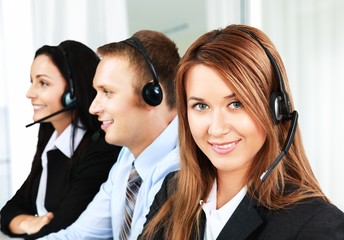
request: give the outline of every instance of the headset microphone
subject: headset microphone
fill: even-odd
[[[27,125],[26,124],[26,128],[27,128],[35,124],[40,123],[50,118],[63,112],[67,111],[71,109],[75,106],[75,104],[71,104],[67,106],[58,111],[55,112],[36,121],[34,121],[34,122]]]
[[[269,176],[272,171],[278,164],[287,153],[292,143],[293,139],[295,135],[297,125],[298,115],[297,111],[294,111],[292,114],[291,124],[289,129],[287,137],[283,147],[282,148],[281,152],[273,162],[270,166],[260,177],[261,181],[264,182],[268,176]]]

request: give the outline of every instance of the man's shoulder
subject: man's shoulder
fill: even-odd
[[[179,148],[177,147],[171,151],[154,166],[154,170],[152,173],[152,179],[159,180],[160,180],[164,178],[171,172],[172,172],[176,171],[180,169],[180,161]]]

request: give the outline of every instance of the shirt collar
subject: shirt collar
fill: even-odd
[[[135,167],[138,173],[143,181],[151,174],[151,167],[156,165],[174,149],[177,147],[178,135],[178,119],[176,116],[171,123],[164,130],[135,160]]]
[[[61,134],[61,135],[56,138],[57,134],[55,130],[51,138],[54,141],[52,146],[50,142],[50,140],[48,145],[52,147],[49,149],[59,149],[63,154],[69,158],[71,158],[72,155],[75,150],[81,141],[86,131],[86,130],[80,127],[76,127],[74,142],[74,148],[71,147],[73,147],[72,143],[73,135],[72,136],[73,130],[73,126],[71,123]]]
[[[202,205],[203,210],[207,213],[211,211],[212,210],[216,209],[216,205],[217,201],[216,202],[217,194],[216,192],[217,188],[217,183],[216,179],[215,179],[210,193],[207,199]]]
[[[247,191],[246,185],[228,202],[219,209],[216,209],[217,197],[217,182],[215,178],[215,180],[212,189],[209,195],[207,200],[202,206],[204,212],[209,213],[212,211],[216,210],[216,211],[223,221],[228,220],[245,196]]]

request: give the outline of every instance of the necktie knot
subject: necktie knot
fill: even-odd
[[[141,184],[142,180],[137,171],[135,168],[134,164],[133,163],[132,167],[128,180],[128,185],[138,183],[140,182]]]

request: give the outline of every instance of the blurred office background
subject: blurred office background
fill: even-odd
[[[151,29],[164,32],[178,44],[181,56],[190,44],[199,36],[209,30],[222,27],[232,23],[249,24],[264,30],[274,42],[285,63],[296,107],[300,114],[299,122],[306,150],[315,173],[324,191],[340,209],[344,210],[344,158],[342,152],[344,145],[344,92],[344,30],[342,24],[344,20],[344,1],[339,0],[185,0],[162,1],[158,0],[0,0],[0,208],[15,193],[29,173],[35,148],[38,127],[24,128],[32,119],[32,107],[25,95],[30,84],[29,71],[35,50],[44,44],[55,45],[66,39],[73,39],[83,42],[95,50],[99,46],[109,42],[123,40],[139,29]]]

